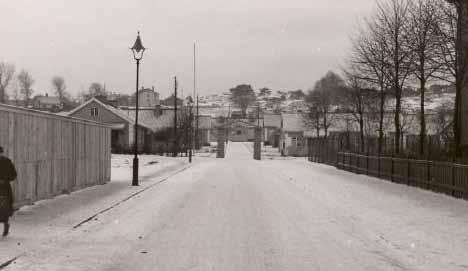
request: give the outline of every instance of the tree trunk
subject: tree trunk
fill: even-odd
[[[454,142],[453,144],[455,157],[457,158],[461,157],[461,146],[460,148],[461,142],[461,101],[462,89],[459,83],[456,83],[456,91],[455,104],[453,122],[454,138]],[[456,81],[460,81],[457,77]]]
[[[5,103],[5,92],[3,88],[4,87],[0,87],[0,103]],[[0,75],[0,79],[1,81],[1,77]]]
[[[315,117],[316,126],[316,130],[317,138],[321,137],[320,136],[320,117],[318,113],[319,112],[316,112]]]
[[[383,83],[381,83],[380,92],[380,110],[379,129],[378,148],[378,154],[380,155],[382,154],[383,136],[384,136],[383,129],[384,113],[385,107],[384,109],[385,103],[385,96]]]
[[[456,157],[459,158],[464,155],[462,143],[465,136],[464,131],[466,131],[463,116],[463,108],[466,102],[462,95],[466,90],[468,78],[468,73],[466,69],[468,65],[468,3],[465,1],[457,1],[458,3],[457,10],[458,16],[456,49],[457,53],[456,62],[457,60],[456,69],[456,96],[455,101],[454,124],[454,144]]]
[[[324,137],[327,138],[328,134],[328,128],[327,119],[327,115],[325,112],[323,117],[324,129]]]
[[[361,153],[364,153],[365,149],[364,140],[364,125],[363,114],[361,111],[359,114],[359,120],[360,138],[360,149]]]
[[[395,116],[394,120],[395,124],[395,139],[394,137],[395,143],[395,150],[394,150],[397,155],[400,153],[400,148],[401,128],[400,120],[401,110],[401,89],[396,89],[396,101]]]
[[[424,150],[426,135],[426,130],[425,109],[425,104],[424,106],[425,99],[426,81],[423,75],[420,81],[420,89],[421,93],[420,94],[420,132],[419,149],[419,153],[422,157],[424,154]]]

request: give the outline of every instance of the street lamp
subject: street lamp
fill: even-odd
[[[146,48],[142,44],[139,31],[137,37],[133,47],[130,48],[133,54],[133,56],[136,61],[136,94],[135,92],[136,100],[136,112],[135,116],[134,135],[134,150],[133,169],[133,173],[132,186],[139,186],[138,175],[138,168],[139,164],[138,157],[138,123],[139,99],[138,95],[139,81],[139,67],[140,61],[143,57],[143,54]]]

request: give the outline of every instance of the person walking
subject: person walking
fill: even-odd
[[[9,232],[10,225],[9,224],[9,219],[13,214],[13,198],[12,189],[10,183],[16,179],[17,173],[15,168],[11,160],[4,155],[3,149],[0,145],[0,223],[4,223],[3,237],[7,236]]]

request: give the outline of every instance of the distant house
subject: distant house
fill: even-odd
[[[134,116],[127,114],[123,111],[106,104],[95,98],[92,98],[74,109],[68,113],[68,116],[82,119],[86,119],[104,123],[110,125],[112,129],[111,136],[111,144],[113,152],[127,152],[131,151],[135,141],[134,138],[134,131],[135,121]],[[150,152],[152,148],[152,139],[155,128],[150,125],[142,118],[138,124],[138,147],[139,151],[145,151]]]
[[[300,114],[291,114],[285,113],[281,115],[281,129],[279,149],[282,155],[289,156],[304,156],[307,154],[307,150],[306,141],[304,135],[307,129],[306,124],[304,117]]]
[[[263,140],[266,145],[271,145],[276,148],[279,147],[280,136],[281,132],[281,114],[267,113],[266,112],[263,116],[263,131],[264,133]]]
[[[155,107],[160,105],[160,102],[159,93],[155,91],[154,87],[150,88],[152,89],[146,88],[141,88],[138,92],[139,103],[139,107]],[[134,96],[133,94],[132,105],[136,105],[135,95]]]
[[[202,115],[198,116],[198,133],[197,137],[198,137],[199,146],[202,146],[210,144],[212,136],[212,131],[213,125],[211,116],[200,116]]]
[[[172,95],[167,98],[162,100],[161,101],[161,105],[168,106],[174,106],[175,99],[174,95]],[[177,98],[177,105],[181,107],[182,105],[183,107],[183,99],[179,98]]]
[[[43,95],[39,95],[34,97],[32,103],[33,109],[45,111],[57,112],[63,109],[63,103],[61,102],[59,97],[53,96],[48,96],[48,94]]]
[[[242,142],[253,141],[254,139],[254,130],[257,125],[257,121],[246,119],[232,119],[228,121],[230,122],[228,134],[228,139],[229,141],[238,142]]]

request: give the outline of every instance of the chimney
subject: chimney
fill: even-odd
[[[48,97],[48,93],[45,93],[45,97]]]
[[[155,89],[153,85],[152,88],[153,93]]]

